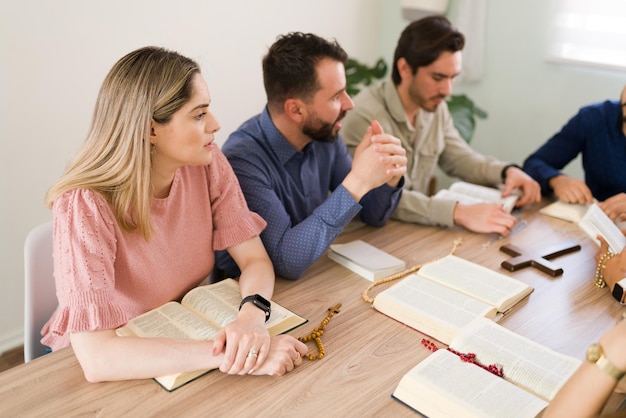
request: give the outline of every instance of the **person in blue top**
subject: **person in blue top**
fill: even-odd
[[[371,124],[352,158],[338,133],[344,116],[354,106],[346,90],[345,66],[347,54],[336,41],[328,41],[314,34],[294,32],[278,37],[263,59],[263,74],[268,103],[262,113],[251,118],[230,135],[222,149],[233,168],[250,209],[263,217],[268,224],[261,237],[278,276],[297,280],[325,251],[347,224],[358,214],[364,223],[375,226],[383,226],[396,208],[401,195],[406,164],[405,150],[401,147],[399,139],[384,133],[377,121]],[[226,252],[217,252],[217,267],[229,276],[238,276],[238,268]]]
[[[524,161],[523,169],[541,185],[543,195],[553,194],[565,203],[592,203],[594,198],[600,201],[599,205],[613,220],[622,218],[626,213],[626,86],[622,92],[620,101],[610,100],[585,106],[555,135]],[[582,153],[582,162],[585,175],[585,181],[569,177],[560,171],[575,158]]]

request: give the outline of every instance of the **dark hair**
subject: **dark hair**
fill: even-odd
[[[429,65],[437,59],[443,51],[456,52],[462,50],[464,46],[465,40],[464,35],[454,28],[449,20],[442,16],[429,16],[413,22],[408,25],[403,31],[399,39],[394,55],[392,74],[392,78],[395,85],[399,84],[401,80],[397,65],[399,59],[404,58],[413,70],[413,74],[417,73],[418,67]]]
[[[298,97],[304,100],[310,99],[320,87],[318,81],[316,67],[321,59],[328,58],[347,64],[347,54],[337,42],[336,40],[328,41],[314,34],[297,32],[292,32],[285,35],[279,36],[263,59],[263,71],[264,83],[267,99],[269,105],[282,105],[289,97]]]

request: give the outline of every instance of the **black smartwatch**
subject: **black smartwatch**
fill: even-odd
[[[626,278],[624,278],[615,284],[615,285],[613,289],[612,294],[615,299],[622,304],[626,303],[625,302],[625,294],[626,282]]]
[[[243,299],[240,304],[239,311],[242,307],[245,303],[251,302],[257,307],[265,312],[265,323],[269,320],[271,313],[271,304],[268,300],[257,294],[251,295],[244,298]]]

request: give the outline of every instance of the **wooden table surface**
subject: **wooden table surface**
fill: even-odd
[[[171,393],[164,390],[151,379],[91,384],[86,382],[71,348],[61,350],[0,374],[0,416],[91,416],[108,417],[131,416],[273,416],[375,417],[380,416],[408,417],[417,416],[414,412],[390,397],[402,375],[430,353],[420,343],[423,335],[377,312],[361,299],[361,293],[371,283],[330,260],[324,254],[298,282],[278,278],[273,299],[308,319],[309,323],[289,333],[295,336],[307,334],[325,317],[328,307],[341,302],[341,312],[332,318],[323,337],[326,353],[324,360],[304,361],[302,366],[282,377],[258,376],[230,376],[213,371]],[[595,244],[574,224],[541,215],[535,210],[519,211],[520,227],[508,238],[471,233],[461,228],[428,227],[392,221],[383,228],[364,226],[344,233],[337,239],[338,243],[361,239],[406,261],[408,268],[448,254],[455,239],[461,238],[464,242],[456,251],[456,255],[519,279],[536,289],[501,320],[500,324],[557,351],[583,359],[586,348],[621,318],[624,308],[613,299],[607,289],[598,289],[593,285]],[[531,267],[510,273],[499,266],[508,257],[498,247],[508,243],[527,249],[539,249],[565,241],[573,241],[581,245],[581,250],[552,260],[565,270],[562,276],[554,278]],[[615,410],[625,397],[614,394],[607,409]],[[372,289],[371,296],[392,284],[386,284]]]

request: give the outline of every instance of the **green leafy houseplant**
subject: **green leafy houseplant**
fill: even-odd
[[[484,119],[488,116],[487,112],[477,106],[470,98],[463,94],[458,95],[451,95],[447,100],[448,107],[453,119],[455,126],[461,136],[466,142],[470,143],[474,133],[476,124],[476,118]],[[347,85],[347,91],[350,96],[354,96],[364,87],[370,85],[373,81],[383,79],[387,72],[388,67],[384,60],[381,58],[371,67],[361,63],[353,58],[349,58],[345,68]]]
[[[381,57],[374,66],[370,67],[361,63],[354,59],[349,58],[345,67],[347,86],[347,91],[350,96],[354,96],[359,92],[362,87],[370,85],[375,80],[382,79],[386,75],[388,67],[384,60]]]

